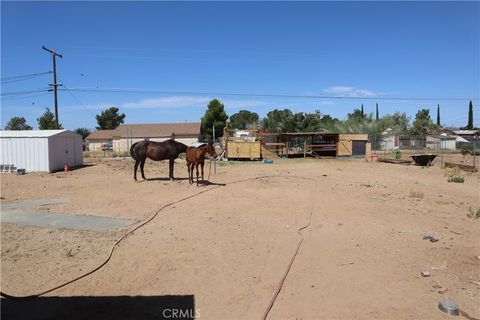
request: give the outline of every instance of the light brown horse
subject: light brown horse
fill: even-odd
[[[210,143],[197,147],[188,147],[186,151],[186,158],[190,184],[193,184],[193,173],[194,167],[196,168],[197,186],[199,183],[199,172],[198,167],[200,164],[201,170],[202,182],[204,182],[204,163],[206,154],[208,153],[214,157],[216,157],[216,153],[214,148],[212,144]]]

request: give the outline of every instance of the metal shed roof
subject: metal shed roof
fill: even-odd
[[[21,138],[34,137],[44,138],[45,137],[50,137],[59,134],[67,132],[74,134],[76,134],[68,130],[3,130],[1,131],[0,132],[0,137],[14,138],[15,137]]]

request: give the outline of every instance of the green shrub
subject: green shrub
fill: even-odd
[[[448,178],[448,182],[460,183],[464,183],[465,180],[464,177],[460,176],[453,176]]]
[[[400,150],[397,149],[392,151],[392,156],[396,159],[400,159],[402,155]]]
[[[476,219],[480,219],[480,209],[473,209],[470,206],[469,212],[470,210],[470,213],[466,215],[470,218]]]
[[[462,146],[460,152],[463,156],[465,156],[469,154],[472,154],[473,153],[473,149],[471,145],[467,144],[466,144]]]

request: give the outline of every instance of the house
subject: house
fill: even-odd
[[[189,146],[194,145],[198,140],[200,133],[201,123],[157,123],[155,124],[123,124],[113,130],[97,130],[85,138],[90,151],[96,151],[101,150],[106,146],[117,152],[127,152],[133,143],[146,139],[159,142],[167,140],[174,137],[176,141],[183,143]]]
[[[476,129],[478,130],[458,130],[454,131],[454,134],[463,138],[471,142],[475,140],[475,139],[478,140],[478,136],[480,135],[480,130]]]
[[[27,171],[38,171],[51,172],[63,169],[65,165],[72,167],[83,165],[83,143],[82,138],[79,134],[66,130],[26,130],[24,131],[0,131],[0,146],[1,154],[0,165],[4,168],[9,168],[24,169]]]

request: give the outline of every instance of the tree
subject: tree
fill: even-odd
[[[347,116],[347,120],[355,121],[360,122],[366,117],[364,117],[363,108],[361,109],[355,109],[354,108],[353,113],[348,113]]]
[[[224,109],[224,104],[217,99],[213,99],[208,103],[206,112],[205,113],[201,120],[202,133],[204,138],[208,140],[212,139],[213,135],[213,127],[215,127],[215,138],[223,136],[223,130],[226,124],[228,117]]]
[[[98,126],[95,128],[98,130],[109,130],[116,129],[119,125],[124,123],[124,120],[126,116],[124,113],[120,114],[119,113],[119,109],[116,107],[110,107],[110,108],[103,110],[100,115],[96,115],[96,118]]]
[[[286,108],[282,110],[276,109],[267,113],[267,116],[263,119],[262,123],[264,128],[271,132],[275,133],[294,132],[294,116],[291,110]]]
[[[320,127],[327,130],[328,131],[337,131],[337,128],[340,123],[341,125],[341,121],[339,119],[335,118],[333,118],[329,115],[323,115],[321,119],[320,120]]]
[[[247,129],[251,128],[256,129],[256,125],[258,124],[259,116],[257,113],[248,111],[249,110],[240,110],[239,112],[232,115],[229,119],[230,119],[230,123],[229,124],[231,128],[236,129]]]
[[[33,128],[26,123],[26,119],[23,117],[12,117],[5,127],[5,130],[32,130]]]
[[[474,129],[473,124],[473,107],[471,99],[469,103],[468,119],[467,130],[472,130]]]
[[[322,127],[322,116],[321,111],[317,110],[313,113],[306,113],[305,115],[304,124],[302,130],[304,132],[319,132]]]
[[[441,125],[440,122],[440,107],[438,103],[437,108],[437,119],[436,123],[438,127],[439,126]]]
[[[434,126],[429,114],[429,110],[427,109],[422,109],[417,112],[411,131],[412,136],[413,135],[417,135],[421,136],[425,135],[430,132],[433,128]]]
[[[376,121],[380,120],[379,119],[379,116],[378,103],[376,103]]]
[[[393,132],[396,133],[402,134],[407,133],[410,119],[407,115],[406,113],[396,112],[391,116],[393,123],[391,127]]]
[[[294,113],[288,109],[278,110],[280,109],[276,109],[269,112],[262,122],[263,128],[269,130],[267,131],[276,133],[297,132],[318,132],[322,128],[331,128],[340,120],[336,119],[332,119],[329,115],[322,116],[320,110],[316,110],[312,113],[306,113],[302,112]]]
[[[361,104],[361,115],[363,119],[365,116],[363,104]]]
[[[73,131],[75,132],[82,136],[82,139],[85,140],[85,138],[92,132],[89,129],[85,128],[78,128]]]
[[[38,118],[37,119],[38,125],[40,130],[52,130],[57,129],[55,125],[55,117],[48,107],[47,107],[45,112]],[[63,128],[60,122],[59,125],[58,123],[59,127],[58,129],[63,129]]]

